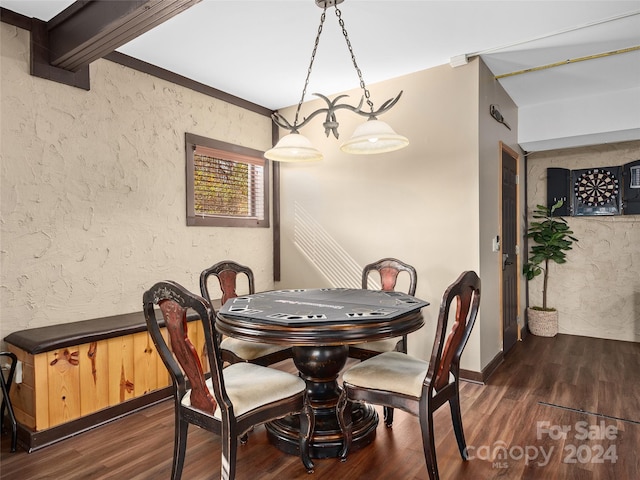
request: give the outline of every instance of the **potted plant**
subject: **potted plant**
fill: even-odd
[[[532,213],[535,220],[531,222],[526,236],[532,239],[535,244],[531,248],[528,262],[523,265],[523,273],[529,281],[543,273],[542,306],[534,306],[527,308],[529,328],[532,334],[551,337],[556,335],[558,331],[558,311],[554,308],[548,307],[547,298],[549,271],[549,261],[561,264],[566,263],[566,252],[572,248],[572,243],[577,241],[564,218],[558,216],[554,216],[554,212],[564,204],[561,199],[550,208],[538,204]]]

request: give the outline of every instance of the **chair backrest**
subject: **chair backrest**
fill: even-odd
[[[217,343],[213,341],[215,314],[209,302],[203,298],[193,294],[175,282],[165,281],[156,284],[143,294],[143,308],[148,330],[161,357],[171,376],[177,392],[177,402],[181,401],[186,392],[185,375],[189,382],[191,390],[191,406],[213,415],[219,401],[228,401],[225,394],[222,373],[222,363]],[[195,328],[198,321],[202,323],[208,360],[216,399],[211,394],[208,388],[199,355],[188,335],[189,328]],[[165,340],[160,327],[166,327],[168,333],[169,343]],[[163,322],[156,315],[156,304],[162,313]],[[191,321],[186,321],[188,312]],[[192,319],[193,314],[197,317]]]
[[[417,274],[414,267],[399,260],[394,258],[383,258],[364,267],[362,273],[362,289],[368,289],[369,273],[376,270],[380,276],[382,290],[387,291],[394,291],[400,272],[407,272],[409,277],[409,287],[407,293],[413,296],[415,294],[417,283]]]
[[[236,289],[237,287],[237,277],[240,273],[246,275],[248,284],[248,294],[255,294],[254,276],[252,270],[248,267],[232,261],[227,260],[219,262],[201,272],[200,279],[200,283],[201,295],[211,303],[211,299],[208,284],[209,278],[212,274],[217,277],[220,285],[220,289],[222,293],[221,303],[224,304],[228,299],[237,297]]]
[[[474,271],[465,271],[445,290],[440,307],[436,333],[429,368],[425,381],[425,385],[432,385],[437,392],[449,384],[449,372],[453,373],[457,379],[459,367],[460,358],[468,339],[477,317],[480,300],[480,279]],[[451,311],[451,305],[455,299],[456,303],[452,326],[448,328]]]

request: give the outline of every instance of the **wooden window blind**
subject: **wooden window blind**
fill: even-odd
[[[263,156],[263,152],[187,133],[186,137],[187,161],[187,224],[198,226],[223,226],[268,227],[268,165]]]

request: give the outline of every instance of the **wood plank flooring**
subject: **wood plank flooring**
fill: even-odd
[[[459,457],[447,406],[441,408],[434,419],[438,462],[441,480],[515,479],[574,480],[634,480],[640,478],[640,344],[564,335],[553,338],[529,337],[515,346],[485,385],[463,382],[461,389],[463,422],[472,460],[465,462]],[[8,480],[162,479],[169,478],[173,445],[173,407],[169,400],[142,411],[33,453],[9,452],[9,435],[3,433],[0,457],[0,478]],[[388,479],[423,480],[428,478],[424,462],[419,424],[416,418],[396,410],[394,425],[390,430],[379,424],[375,443],[351,454],[344,464],[335,459],[317,459],[314,474],[307,474],[297,457],[284,454],[269,444],[263,426],[250,433],[248,444],[239,448],[237,479],[279,480]],[[217,436],[191,426],[183,479],[219,479],[220,465],[220,442]],[[282,368],[290,370],[294,367],[283,361]]]

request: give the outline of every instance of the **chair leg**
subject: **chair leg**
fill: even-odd
[[[17,448],[17,423],[14,412],[12,406],[8,402],[7,406],[8,408],[8,412],[10,419],[12,433],[11,440],[11,452],[16,452]]]
[[[384,408],[383,406],[384,417],[384,421],[385,425],[389,428],[393,427],[392,426],[394,415],[394,409],[390,407],[385,406]]]
[[[428,411],[420,414],[420,422],[422,434],[425,460],[430,480],[439,480],[439,476],[438,471],[433,428],[433,414],[429,409]]]
[[[221,441],[222,445],[221,460],[221,480],[235,480],[238,438],[238,433],[236,428],[226,424],[223,420],[222,424]]]
[[[341,461],[345,462],[352,440],[352,432],[351,403],[347,400],[346,388],[344,388],[339,398],[336,410],[337,412],[337,419],[343,435],[343,445],[338,455]]]
[[[314,469],[314,464],[310,457],[309,450],[310,440],[311,440],[315,425],[315,418],[311,407],[306,398],[305,397],[304,407],[300,414],[299,418],[300,426],[299,445],[301,460],[308,473],[313,473]]]
[[[383,409],[384,419],[384,423],[388,428],[392,427],[394,416],[394,409],[390,407],[385,406]],[[402,353],[407,353],[407,340],[405,335],[398,343],[395,350]]]
[[[174,457],[173,460],[172,473],[171,480],[180,480],[182,475],[186,450],[186,446],[189,423],[181,418],[180,414],[177,411],[175,421]]]
[[[6,384],[4,378],[0,379],[0,385],[2,389],[3,400],[0,409],[0,431],[1,433],[4,421],[4,412],[6,407],[11,425],[11,452],[15,452],[17,449],[17,421],[14,413],[9,395],[10,383],[11,379],[10,378]]]
[[[460,453],[463,460],[468,460],[468,453],[467,451],[462,422],[460,407],[459,395],[456,391],[456,394],[450,398],[449,402],[450,404],[451,413],[453,426],[457,442]]]
[[[4,423],[5,400],[4,393],[5,389],[3,384],[2,387],[3,399],[0,408],[0,432],[2,432],[4,424]],[[0,379],[1,382],[3,380],[1,379]]]

